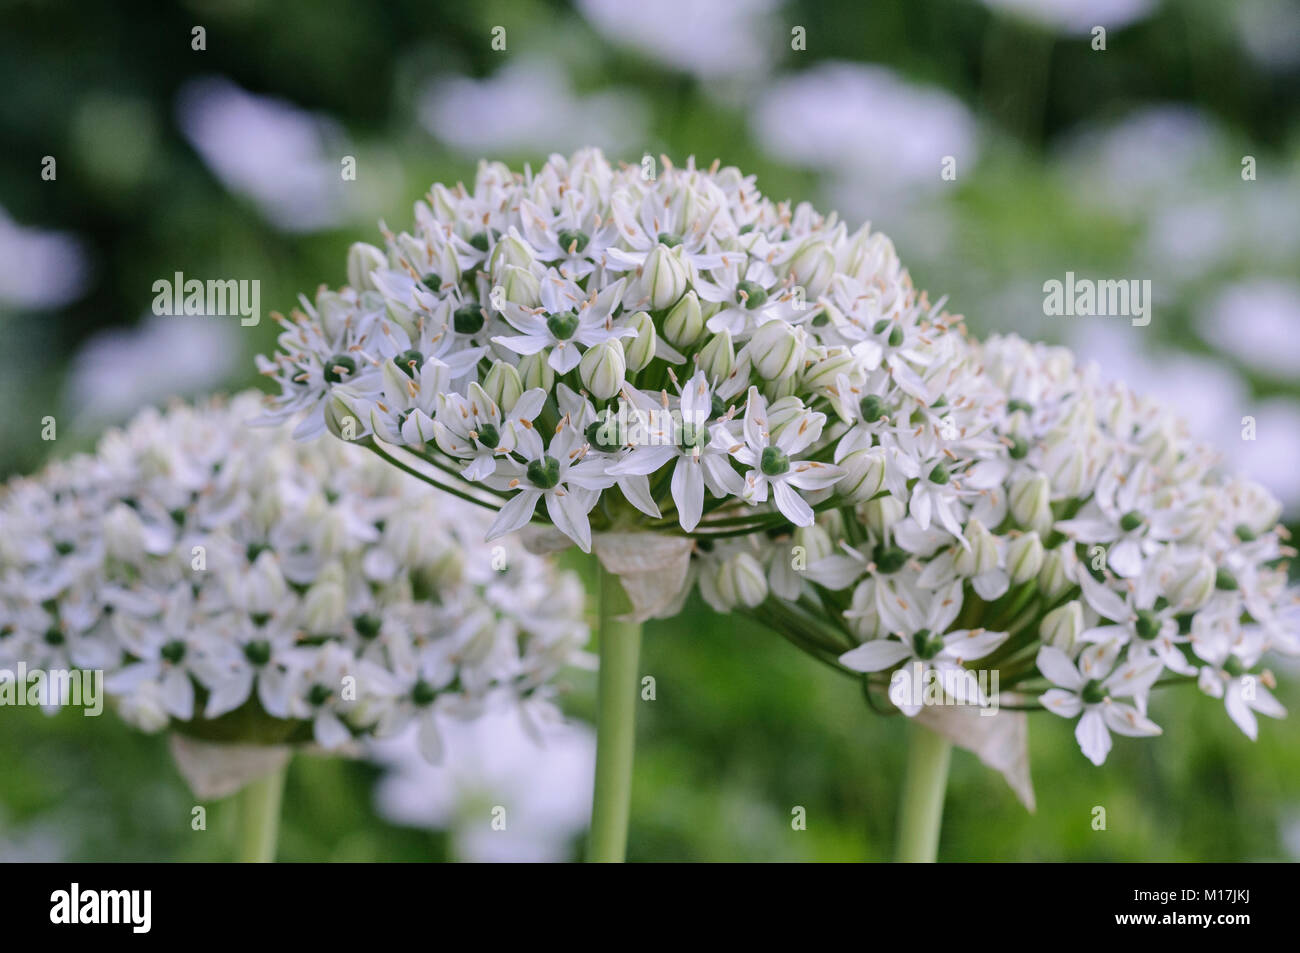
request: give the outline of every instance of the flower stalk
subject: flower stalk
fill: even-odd
[[[251,782],[238,793],[238,836],[236,861],[243,863],[274,863],[277,847],[280,815],[283,791],[287,769],[287,763],[274,771]]]
[[[916,863],[932,863],[936,860],[951,752],[951,741],[914,723],[909,730],[909,750],[901,798],[895,859],[899,862]]]
[[[587,854],[588,862],[621,862],[625,861],[632,784],[635,738],[635,708],[637,696],[641,625],[621,618],[631,606],[617,576],[598,566],[599,626],[598,630],[599,662],[597,697],[597,748],[591,824]]]

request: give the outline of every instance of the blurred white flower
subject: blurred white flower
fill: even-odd
[[[1255,417],[1256,440],[1241,440],[1239,417],[1236,438],[1238,442],[1231,447],[1233,464],[1249,471],[1255,479],[1282,501],[1286,518],[1293,519],[1300,513],[1300,403],[1286,399],[1276,399],[1247,407],[1241,412]]]
[[[852,217],[897,204],[899,188],[935,190],[944,184],[940,174],[945,156],[953,156],[963,174],[974,166],[978,150],[975,120],[960,101],[943,90],[915,85],[882,67],[831,62],[779,79],[762,92],[753,114],[754,133],[765,150],[783,161],[831,173],[840,183],[831,188],[845,215]]]
[[[421,123],[434,136],[465,155],[494,150],[526,152],[568,148],[592,142],[615,152],[645,140],[647,113],[644,103],[631,93],[614,89],[583,96],[572,91],[567,75],[555,62],[523,61],[506,66],[483,81],[462,77],[436,80],[425,93],[420,108]]]
[[[89,270],[79,241],[65,233],[24,227],[14,222],[4,209],[0,207],[0,307],[7,306],[29,309],[51,309],[61,307],[79,298],[85,289]]]
[[[177,95],[176,112],[180,129],[212,171],[230,191],[251,199],[265,218],[283,230],[298,232],[314,231],[337,224],[344,216],[346,184],[341,175],[341,160],[344,153],[341,130],[332,121],[307,112],[284,100],[251,94],[224,78],[206,78],[188,82]]]
[[[585,829],[590,815],[590,787],[594,771],[594,733],[584,724],[547,725],[540,745],[524,728],[518,708],[508,708],[488,713],[472,722],[446,718],[439,723],[447,748],[443,764],[432,766],[420,756],[414,732],[372,743],[375,758],[390,770],[378,785],[375,794],[377,812],[395,824],[451,831],[457,858],[477,862],[553,862],[567,859],[572,839]],[[504,830],[493,830],[493,809],[504,808]]]
[[[1113,30],[1148,17],[1155,6],[1153,0],[981,0],[987,7],[1026,19],[1065,34],[1086,34],[1099,25]]]
[[[1289,282],[1260,278],[1232,285],[1221,291],[1203,310],[1197,322],[1198,330],[1207,342],[1253,368],[1290,380],[1300,379],[1300,286]]]
[[[1078,194],[1087,195],[1088,201],[1137,218],[1144,217],[1144,202],[1165,194],[1173,201],[1184,201],[1186,185],[1197,169],[1218,161],[1223,145],[1221,132],[1209,118],[1193,108],[1181,106],[1154,106],[1139,110],[1112,124],[1090,124],[1063,140],[1058,150],[1063,171]]]
[[[1069,342],[1081,362],[1097,362],[1103,380],[1109,382],[1142,381],[1142,393],[1175,410],[1188,424],[1192,436],[1210,443],[1219,451],[1230,449],[1240,440],[1240,419],[1249,403],[1245,382],[1232,369],[1213,359],[1180,352],[1164,352],[1157,356],[1146,351],[1138,333],[1128,325],[1107,324],[1105,319],[1082,319],[1070,335]]]
[[[244,353],[236,323],[221,318],[149,316],[138,327],[109,329],[92,336],[71,359],[64,401],[81,425],[96,425],[124,419],[140,407],[162,401],[171,395],[194,396],[217,388],[234,370]]]
[[[771,15],[777,6],[776,0],[714,0],[704,3],[693,0],[661,0],[655,3],[630,3],[625,0],[579,0],[577,8],[596,29],[610,39],[636,48],[665,64],[710,80],[742,77],[765,72],[772,61],[772,38],[783,34]]]
[[[1237,0],[1228,7],[1243,45],[1249,54],[1264,66],[1281,70],[1293,67],[1300,61],[1300,17],[1296,17],[1295,6],[1287,0]]]

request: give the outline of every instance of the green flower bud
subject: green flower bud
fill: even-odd
[[[783,380],[792,376],[802,365],[806,348],[800,333],[784,321],[775,320],[766,322],[757,329],[748,346],[753,367],[764,380]]]
[[[886,469],[885,452],[883,448],[878,447],[854,451],[846,455],[838,464],[846,473],[836,484],[836,493],[855,503],[865,502],[884,490]]]
[[[544,350],[535,354],[521,357],[518,367],[518,371],[526,390],[537,388],[550,392],[554,386],[555,378],[555,372],[548,362],[548,353]]]
[[[348,284],[358,292],[378,290],[370,276],[373,271],[387,268],[387,258],[381,250],[364,242],[357,242],[350,246],[347,257],[347,270]]]
[[[483,389],[491,401],[495,403],[508,415],[524,390],[523,382],[516,367],[498,359],[491,366],[483,381]]]
[[[1071,653],[1085,626],[1082,606],[1077,600],[1073,600],[1046,614],[1040,624],[1039,635],[1042,642],[1056,647],[1067,653]]]
[[[687,290],[688,272],[679,255],[662,244],[657,244],[647,257],[642,267],[639,283],[640,292],[647,299],[650,309],[657,311],[667,309],[676,303]]]
[[[580,378],[584,386],[596,400],[607,400],[615,396],[624,384],[627,367],[622,344],[618,339],[610,338],[588,349],[583,355],[579,367]]]
[[[725,330],[711,337],[696,357],[696,366],[702,370],[713,384],[726,380],[734,369],[735,355],[730,334]]]
[[[705,326],[699,299],[693,290],[685,293],[682,297],[669,311],[664,322],[664,336],[670,344],[677,348],[688,348],[694,344],[704,332]]]
[[[1037,577],[1045,560],[1045,551],[1038,533],[1031,531],[1012,540],[1008,548],[1008,570],[1013,584],[1019,585]]]
[[[625,358],[628,371],[637,372],[648,366],[654,358],[657,344],[657,333],[653,319],[647,312],[640,311],[625,319],[627,325],[636,329],[636,337],[622,339]]]

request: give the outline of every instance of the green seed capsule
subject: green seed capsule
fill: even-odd
[[[364,614],[353,619],[353,623],[358,635],[363,638],[368,640],[374,638],[378,635],[382,625],[382,621],[380,617],[372,614]]]
[[[536,486],[544,490],[553,488],[559,483],[559,462],[553,456],[545,455],[541,459],[530,461],[525,472],[529,480]]]
[[[737,301],[743,303],[746,309],[753,310],[763,305],[768,297],[766,290],[756,283],[748,280],[742,280],[737,283]]]
[[[570,254],[581,253],[587,246],[590,240],[588,235],[580,230],[566,230],[558,232],[558,240],[561,247],[565,252]]]
[[[411,698],[413,703],[418,707],[426,707],[433,703],[437,695],[436,690],[428,683],[423,680],[418,680],[412,689]]]
[[[324,377],[327,382],[334,384],[341,383],[355,373],[357,368],[356,361],[351,356],[344,354],[337,354],[330,358],[324,369]]]
[[[453,315],[453,327],[457,333],[469,335],[477,333],[482,330],[485,320],[482,310],[477,304],[470,303],[457,308]]]
[[[1130,532],[1140,527],[1144,521],[1142,515],[1137,511],[1130,511],[1122,515],[1120,522],[1120,527],[1125,532]]]
[[[886,409],[884,401],[878,395],[866,395],[860,402],[859,407],[862,419],[866,423],[875,423],[886,416]]]
[[[394,361],[397,367],[413,379],[416,377],[417,373],[424,363],[424,356],[420,351],[413,349],[408,349],[395,356]]]
[[[788,455],[778,447],[768,446],[763,449],[760,460],[760,469],[763,474],[769,476],[776,476],[788,472],[790,468],[790,463]]]
[[[914,650],[919,658],[927,660],[934,658],[944,647],[943,636],[928,629],[922,629],[912,636]]]
[[[500,446],[500,437],[498,429],[492,424],[488,423],[480,426],[477,431],[477,439],[480,445],[488,449],[495,449]]]
[[[907,560],[907,553],[901,548],[879,544],[872,551],[872,560],[876,567],[877,572],[885,574],[891,574],[903,568]]]
[[[576,332],[579,325],[578,315],[571,310],[550,315],[547,319],[547,326],[554,337],[560,341],[568,341]]]
[[[1086,683],[1080,693],[1080,696],[1086,705],[1098,704],[1105,700],[1107,693],[1101,681],[1093,679]]]
[[[244,656],[255,667],[265,666],[271,658],[271,647],[269,642],[265,640],[257,640],[247,643],[244,647]]]
[[[1147,641],[1155,639],[1159,634],[1162,626],[1159,618],[1155,612],[1151,610],[1144,609],[1138,611],[1135,627],[1137,633],[1140,638]]]

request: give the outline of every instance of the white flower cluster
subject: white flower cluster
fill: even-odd
[[[357,737],[391,733],[418,722],[421,750],[433,760],[440,750],[437,722],[441,717],[469,717],[504,698],[519,702],[526,717],[550,717],[550,678],[579,654],[586,640],[580,583],[516,547],[483,545],[487,521],[480,509],[440,495],[360,450],[336,441],[302,445],[283,431],[251,430],[244,425],[261,410],[261,396],[249,392],[224,402],[145,411],[123,430],[106,433],[95,454],[76,456],[9,485],[0,499],[0,668],[103,670],[108,693],[128,721],[150,732],[170,726],[199,739],[259,743],[309,742],[333,749]]]
[[[1009,338],[972,342],[960,321],[914,290],[888,239],[801,206],[770,202],[735,168],[613,167],[590,149],[517,175],[500,164],[481,163],[474,188],[436,186],[416,208],[412,233],[384,233],[387,248],[353,245],[345,288],[321,291],[284,323],[279,353],[260,367],[281,385],[270,419],[298,418],[300,437],[328,429],[498,511],[490,537],[536,520],[551,523],[586,551],[595,531],[647,530],[696,540],[695,576],[706,599],[721,611],[750,611],[829,663],[857,672],[892,673],[909,664],[960,677],[976,660],[1056,713],[1080,717],[1078,738],[1092,761],[1104,759],[1110,733],[1154,734],[1146,697],[1162,676],[1195,678],[1252,734],[1255,712],[1282,714],[1257,667],[1264,651],[1297,651],[1297,595],[1287,589],[1277,505],[1262,489],[1222,475],[1209,451],[1189,443],[1176,419],[1075,364],[1069,353]],[[914,715],[921,703],[890,691],[893,704]]]

